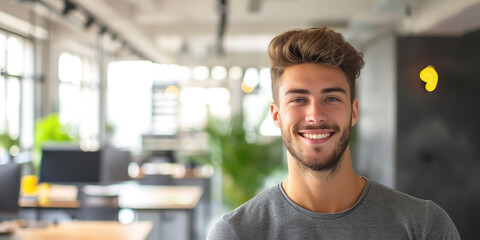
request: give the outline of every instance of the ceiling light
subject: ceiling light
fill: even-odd
[[[260,71],[260,86],[264,88],[270,88],[271,84],[271,81],[270,68],[262,68]]]
[[[178,80],[182,81],[186,81],[189,80],[190,76],[190,69],[188,67],[184,66],[181,66],[178,68],[177,75]]]
[[[229,69],[228,74],[229,78],[233,80],[238,80],[242,78],[243,74],[243,69],[241,67],[237,66],[234,66]]]
[[[193,77],[197,80],[207,80],[209,76],[209,69],[205,66],[198,66],[197,68],[196,66],[193,72]]]
[[[223,80],[225,79],[227,75],[227,71],[225,67],[221,66],[216,66],[212,68],[211,73],[213,79],[218,80]]]
[[[258,69],[254,68],[249,68],[247,69],[246,69],[243,81],[247,87],[251,88],[255,88],[258,85],[259,81],[259,76]]]

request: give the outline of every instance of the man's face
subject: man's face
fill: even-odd
[[[278,101],[272,104],[270,109],[275,123],[281,130],[284,143],[291,156],[303,166],[316,171],[327,170],[335,170],[341,160],[350,138],[351,127],[356,123],[358,116],[358,103],[356,99],[352,102],[350,98],[350,89],[345,75],[340,68],[319,64],[308,63],[290,66],[286,68],[281,77],[278,89]]]

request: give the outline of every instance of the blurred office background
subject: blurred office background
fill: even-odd
[[[454,221],[463,239],[480,239],[475,217],[480,213],[480,132],[476,126],[480,121],[479,103],[480,77],[478,58],[480,53],[480,1],[472,0],[195,0],[0,0],[0,132],[1,136],[0,163],[14,161],[30,166],[23,169],[23,175],[40,173],[40,153],[46,146],[98,153],[102,161],[101,179],[95,183],[102,185],[132,180],[148,186],[193,185],[202,187],[202,195],[192,223],[188,219],[192,215],[165,215],[160,222],[154,213],[145,213],[143,218],[156,223],[154,236],[167,239],[202,239],[215,219],[256,192],[278,183],[286,175],[284,148],[280,151],[279,133],[266,111],[271,100],[269,66],[266,50],[269,42],[274,36],[291,29],[328,25],[341,32],[350,43],[363,52],[366,64],[357,83],[357,96],[360,102],[360,118],[351,141],[354,165],[359,174],[417,197],[433,200],[447,211]],[[436,89],[429,93],[419,75],[430,64],[440,76]],[[98,215],[101,208],[85,209],[74,217],[81,219],[104,219],[121,209],[105,210],[103,217]],[[54,124],[62,133],[60,137],[42,137],[40,130]],[[192,236],[184,232],[183,224],[195,224]],[[114,175],[129,170],[129,175]],[[69,141],[60,145],[58,140]]]

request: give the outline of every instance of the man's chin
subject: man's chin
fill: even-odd
[[[330,164],[326,165],[303,165],[310,170],[317,172],[330,172],[330,171],[334,172],[338,168],[338,164]]]
[[[340,159],[335,159],[331,157],[327,160],[319,161],[318,158],[311,158],[305,157],[307,158],[303,158],[303,160],[297,159],[297,162],[305,168],[311,170],[319,172],[326,171],[336,170],[337,169],[340,162]]]

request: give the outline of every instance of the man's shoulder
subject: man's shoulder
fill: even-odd
[[[377,209],[382,212],[389,212],[389,215],[396,217],[396,221],[406,226],[410,226],[416,229],[421,229],[423,233],[430,237],[429,239],[460,239],[457,229],[449,216],[445,210],[431,200],[426,200],[412,196],[406,193],[393,189],[372,181],[370,192],[369,206],[374,206],[373,209]]]
[[[250,231],[250,229],[257,229],[258,224],[265,224],[269,222],[268,218],[272,218],[272,215],[279,214],[278,211],[274,211],[282,201],[282,195],[278,185],[276,185],[265,190],[258,194],[254,197],[240,206],[230,212],[223,215],[217,222],[209,233],[208,239],[238,239],[238,236],[242,236],[255,234],[251,232],[247,233],[244,231]]]
[[[243,204],[232,211],[224,215],[223,219],[227,221],[234,221],[239,220],[244,221],[249,218],[256,219],[258,215],[263,215],[263,213],[270,211],[274,207],[278,205],[279,201],[282,201],[282,195],[278,185],[276,185],[261,192],[251,199]]]
[[[396,216],[399,221],[412,221],[420,223],[420,222],[424,223],[428,219],[428,215],[434,212],[443,212],[442,208],[430,200],[425,200],[391,188],[373,181],[372,180],[368,196],[365,200],[368,209],[374,209],[381,213],[388,213]]]
[[[382,203],[393,206],[397,209],[401,207],[416,208],[423,208],[427,207],[431,204],[431,200],[426,200],[412,196],[406,193],[391,188],[371,180],[371,184],[369,194],[373,201],[374,201],[378,204]]]

